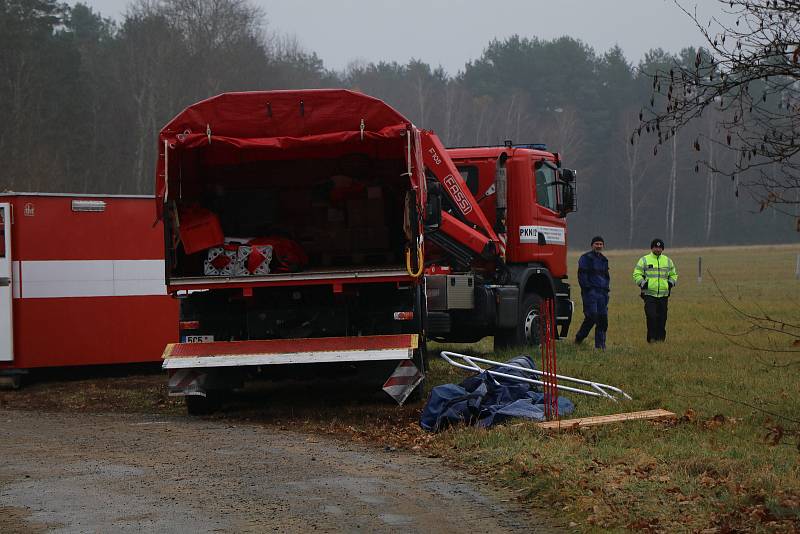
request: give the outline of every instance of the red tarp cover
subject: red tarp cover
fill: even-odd
[[[414,128],[408,120],[381,100],[348,90],[310,90],[227,93],[202,101],[187,108],[168,123],[160,132],[156,185],[157,210],[160,216],[166,190],[165,170],[169,172],[171,183],[176,171],[180,153],[187,150],[203,150],[203,161],[207,164],[220,165],[265,159],[292,159],[300,157],[334,157],[356,151],[364,151],[379,157],[389,151],[393,157],[405,156],[398,150],[408,142],[400,133]],[[165,142],[169,145],[169,169],[165,169]],[[412,187],[419,187],[416,178],[412,176]],[[416,160],[419,153],[414,149],[412,156]]]

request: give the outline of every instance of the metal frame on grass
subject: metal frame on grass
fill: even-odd
[[[493,377],[500,377],[542,386],[547,385],[544,381],[509,374],[480,367],[478,363],[511,369],[536,376],[550,378],[550,374],[542,371],[477,357],[446,351],[441,351],[440,356],[451,365],[463,369],[476,372],[486,372]],[[559,380],[587,386],[592,389],[583,389],[563,385],[559,383],[556,385],[557,389],[585,395],[610,399],[615,402],[619,400],[614,394],[620,395],[628,400],[633,400],[630,396],[619,388],[609,385],[562,375],[554,375]],[[454,358],[464,362],[455,361]]]

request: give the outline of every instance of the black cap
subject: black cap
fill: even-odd
[[[650,249],[657,247],[664,248],[664,244],[663,240],[656,238],[651,241]]]
[[[604,244],[604,239],[600,236],[596,236],[591,239],[590,245],[594,244],[596,242],[600,242]]]

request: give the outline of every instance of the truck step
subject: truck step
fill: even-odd
[[[306,363],[330,363],[352,361],[367,361],[411,359],[418,346],[418,336],[414,334],[397,334],[391,335],[356,336],[328,338],[284,339],[189,343],[176,343],[167,345],[163,355],[163,369],[226,367],[249,365],[268,365]]]

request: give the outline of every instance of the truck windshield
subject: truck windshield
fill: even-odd
[[[468,188],[473,195],[478,195],[479,176],[478,175],[478,167],[470,165],[471,166],[458,166],[457,168],[468,187]]]
[[[537,203],[553,211],[557,211],[557,203],[555,183],[556,181],[556,168],[544,161],[540,161],[535,164],[536,192]]]

